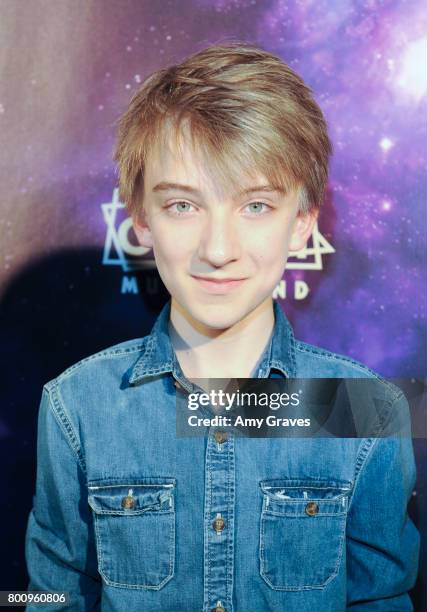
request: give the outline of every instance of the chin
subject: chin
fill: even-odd
[[[188,311],[192,318],[203,325],[209,328],[218,330],[227,329],[235,325],[247,315],[247,310],[237,308],[231,304],[213,304],[204,304],[194,308],[194,305],[188,309]]]

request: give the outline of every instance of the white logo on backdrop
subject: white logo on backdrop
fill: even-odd
[[[114,188],[111,202],[101,204],[102,214],[107,227],[102,260],[103,265],[110,265],[121,266],[123,274],[121,293],[138,293],[138,288],[135,277],[129,276],[125,273],[143,269],[155,269],[155,263],[151,249],[139,245],[130,239],[130,234],[132,227],[132,220],[127,216],[124,204],[119,201],[118,189]],[[320,232],[316,223],[310,240],[305,248],[297,252],[290,252],[286,266],[287,270],[323,270],[323,256],[336,252],[332,246]],[[306,282],[302,280],[295,280],[294,285],[293,297],[298,300],[304,299],[309,294],[309,288]],[[286,299],[286,281],[282,280],[272,293],[274,298],[281,297]]]

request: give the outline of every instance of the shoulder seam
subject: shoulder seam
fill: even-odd
[[[353,502],[355,491],[362,476],[362,473],[371,459],[376,447],[378,446],[381,435],[384,431],[387,423],[383,421],[381,429],[380,427],[375,438],[367,438],[362,445],[357,456],[354,475],[354,486],[352,491],[352,495],[348,510],[349,512]],[[405,396],[401,390],[398,390],[394,399],[390,403],[390,409],[395,403],[395,402]],[[392,438],[383,438],[387,440]]]
[[[49,401],[49,405],[52,411],[53,415],[64,435],[68,445],[75,456],[84,474],[86,475],[86,468],[85,459],[81,450],[81,446],[70,420],[66,414],[62,399],[60,395],[58,386],[54,389],[45,384],[44,389],[48,395]]]
[[[348,508],[348,512],[349,514],[355,496],[355,492],[361,477],[364,468],[368,462],[378,441],[378,437],[372,438],[365,439],[364,445],[363,443],[356,458],[356,462],[354,476],[354,485],[352,490],[351,499]]]

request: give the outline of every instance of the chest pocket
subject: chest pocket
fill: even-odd
[[[160,589],[173,577],[175,561],[175,478],[154,477],[135,480],[129,480],[98,485],[93,484],[88,487],[88,501],[93,512],[97,546],[98,569],[106,583],[113,586],[140,589]]]
[[[328,482],[321,480],[293,480],[278,479],[261,481],[262,505],[260,528],[260,575],[272,589],[293,591],[322,588],[337,575],[344,549],[346,520],[351,482]]]

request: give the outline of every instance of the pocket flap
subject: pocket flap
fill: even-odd
[[[260,481],[259,485],[264,494],[263,508],[265,512],[286,516],[303,516],[309,518],[314,516],[347,513],[348,497],[352,488],[352,483],[348,481],[335,481],[317,480],[275,479]]]
[[[88,502],[91,508],[98,514],[133,515],[137,515],[146,512],[168,512],[174,509],[175,478],[155,477],[136,480],[128,480],[121,482],[93,484],[88,486]]]

